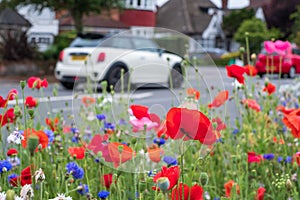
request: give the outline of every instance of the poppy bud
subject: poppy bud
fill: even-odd
[[[240,47],[239,50],[242,54],[243,53],[245,52],[245,48],[244,47]]]
[[[121,154],[122,153],[124,148],[121,144],[119,147],[118,145],[118,150]]]
[[[166,192],[168,189],[170,185],[170,182],[168,178],[166,177],[160,177],[162,178],[158,178],[157,181],[157,185],[159,189],[163,192]]]
[[[293,184],[290,179],[287,179],[286,182],[286,186],[288,190],[293,188]]]
[[[20,85],[22,90],[24,89],[26,85],[26,81],[20,81]]]
[[[39,139],[38,137],[34,135],[30,135],[28,139],[28,143],[27,146],[28,144],[28,149],[31,155],[32,157],[33,155],[35,150],[39,143]]]
[[[209,180],[207,173],[201,172],[200,175],[200,182],[202,187],[203,185],[203,187],[208,184],[208,180]]]
[[[251,55],[251,59],[254,60],[256,60],[257,57],[255,53],[252,53]]]
[[[13,190],[7,190],[6,195],[6,200],[14,200],[15,198],[15,191]]]

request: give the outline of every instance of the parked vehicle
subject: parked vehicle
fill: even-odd
[[[274,55],[268,55],[264,49],[262,51],[258,56],[255,66],[257,70],[260,77],[263,77],[265,73],[266,74],[279,74],[282,76],[287,76],[290,78],[295,78],[296,75],[300,73],[300,50],[296,48],[291,48],[287,53],[286,55],[272,54]]]
[[[160,48],[152,39],[132,36],[121,36],[119,35],[110,37],[101,35],[89,34],[84,34],[78,36],[71,44],[69,47],[60,52],[59,58],[55,70],[55,76],[65,88],[72,89],[75,82],[85,81],[88,76],[91,81],[98,83],[104,80],[114,87],[120,82],[122,71],[126,74],[123,79],[124,83],[123,86],[130,84],[143,84],[152,83],[163,84],[168,83],[170,87],[170,80],[172,80],[172,87],[180,87],[183,80],[181,66],[182,58],[179,56],[166,51]]]

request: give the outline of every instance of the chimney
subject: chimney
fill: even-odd
[[[222,9],[224,10],[228,8],[228,0],[222,0]]]

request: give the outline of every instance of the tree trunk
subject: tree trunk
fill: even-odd
[[[83,14],[75,10],[76,11],[72,11],[70,12],[72,17],[73,18],[76,32],[79,33],[83,31],[83,24],[82,22]]]

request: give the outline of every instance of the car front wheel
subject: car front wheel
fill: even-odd
[[[71,90],[74,88],[74,84],[76,83],[72,82],[60,81],[61,85],[66,89]]]
[[[178,88],[182,85],[183,79],[183,75],[182,71],[181,66],[180,64],[176,64],[172,69],[170,73],[169,80],[168,79],[168,84],[169,88]]]
[[[115,92],[119,92],[122,91],[122,87],[124,91],[128,88],[129,78],[129,74],[124,66],[119,65],[115,65],[111,67],[107,74],[107,75],[106,79],[108,83],[108,88],[107,86],[108,91],[110,91],[112,87]],[[123,74],[123,82],[122,79],[122,72]]]

